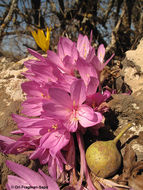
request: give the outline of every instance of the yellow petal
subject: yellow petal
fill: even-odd
[[[38,29],[40,30],[38,30],[38,35],[41,49],[45,51],[46,52],[48,48],[47,47],[46,42],[46,38],[44,33],[43,30]]]
[[[32,31],[32,35],[35,40],[35,42],[36,42],[38,46],[40,46],[38,34],[34,31]]]
[[[38,30],[38,34],[39,40],[41,43],[45,42],[46,38],[44,33],[43,30],[39,29]]]
[[[50,32],[51,30],[47,27],[46,42],[46,52],[49,48],[50,38]]]
[[[47,31],[46,40],[50,40],[50,31],[51,31],[47,26]]]

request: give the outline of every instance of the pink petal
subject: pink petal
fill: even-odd
[[[17,189],[18,186],[23,187],[21,186],[29,187],[30,185],[23,179],[19,177],[11,175],[8,175],[8,181],[6,185],[7,190],[11,190],[15,189],[13,190]]]
[[[68,74],[73,75],[75,69],[76,69],[74,64],[74,60],[73,57],[67,56],[66,55],[63,61],[65,68],[66,73],[70,73]]]
[[[41,128],[35,128],[31,127],[25,128],[21,128],[21,131],[25,134],[29,135],[33,137],[34,136],[40,136],[41,135],[40,132],[43,128],[42,129],[42,125]],[[48,129],[47,130],[48,132]]]
[[[38,171],[41,175],[41,177],[42,175],[45,180],[47,184],[49,190],[51,189],[52,190],[52,189],[55,190],[59,190],[59,188],[57,184],[50,176],[46,175],[42,172],[43,171],[39,169]]]
[[[37,52],[29,48],[28,49],[29,53],[35,57],[41,60],[42,60],[46,59],[42,56],[40,56],[42,55]]]
[[[72,83],[70,91],[71,93],[71,98],[73,102],[73,105],[81,105],[86,99],[86,87],[83,81],[83,80],[80,79]]]
[[[37,98],[37,97],[35,98],[29,98],[25,101],[22,103],[22,108],[23,108],[21,112],[22,113],[28,116],[40,116],[42,111],[43,111],[42,106],[42,98]]]
[[[48,164],[48,171],[51,177],[56,180],[57,176],[57,168],[56,159],[55,159],[52,157],[50,157]]]
[[[8,137],[0,135],[0,151],[5,152],[7,152],[7,147],[9,147],[9,145],[13,145],[16,141]]]
[[[71,118],[64,123],[64,124],[68,131],[73,132],[75,132],[77,130],[78,126],[78,121],[71,117]]]
[[[34,147],[34,150],[36,145],[37,147],[37,143],[35,138],[35,142],[29,138],[29,136],[24,135],[14,143],[11,144],[7,146],[5,152],[9,154],[9,153],[13,154],[17,154],[25,151],[29,149],[33,149]]]
[[[104,100],[105,101],[111,96],[111,92],[107,90],[105,90],[103,94]]]
[[[86,167],[85,169],[85,166],[86,162],[85,164],[86,160],[85,162],[85,156],[84,149],[83,140],[79,132],[77,132],[76,135],[79,149],[80,153],[80,178],[77,184],[77,185],[76,189],[79,190],[80,190],[80,188],[82,184],[83,179]]]
[[[60,105],[53,103],[46,103],[48,104],[44,104],[43,107],[44,111],[44,115],[50,117],[57,119],[65,120],[68,116],[69,118],[70,113],[70,109],[69,111],[68,108],[61,105]]]
[[[49,160],[50,155],[48,150],[44,149],[40,148],[42,147],[37,147],[37,149],[30,155],[30,159],[39,159],[41,164],[47,164]]]
[[[18,127],[28,127],[36,123],[36,124],[40,123],[40,126],[42,123],[42,126],[44,121],[45,123],[45,119],[41,118],[29,118],[21,116],[16,114],[12,114],[12,118],[13,118],[16,123],[17,121]]]
[[[12,115],[13,119],[17,122],[19,128],[22,129],[20,128],[27,130],[27,128],[30,128],[32,133],[32,128],[40,128],[47,129],[47,130],[52,128],[52,126],[57,124],[57,121],[47,117],[45,118],[29,118],[21,116],[14,114]]]
[[[100,73],[104,67],[104,64],[100,62],[97,56],[94,56],[93,61],[93,63],[92,63],[97,71],[99,75],[99,71]]]
[[[25,61],[24,64],[27,69],[28,67],[28,72],[31,72],[31,65],[36,63],[40,62],[40,61],[32,59]],[[40,54],[40,56],[41,56],[41,55]]]
[[[15,130],[10,133],[12,134],[19,134],[24,133],[19,129],[20,130]]]
[[[48,164],[48,170],[50,175],[55,179],[57,178],[58,180],[59,176],[60,178],[59,173],[62,173],[63,169],[63,163],[66,164],[65,160],[62,154],[60,153],[62,152],[58,152],[55,158],[51,157],[50,158]],[[59,170],[59,172],[56,171]]]
[[[91,104],[94,103],[94,106],[97,107],[102,103],[106,101],[111,95],[111,93],[107,90],[102,94],[99,92],[95,93],[92,97],[87,97],[87,103],[88,101],[89,105],[93,105]]]
[[[62,129],[60,130],[54,131],[48,134],[46,134],[42,137],[40,141],[40,145],[41,147],[46,149],[50,149],[50,151],[51,155],[55,156],[58,151],[59,151],[69,143],[70,137],[70,133],[64,129]]]
[[[69,39],[64,37],[61,37],[58,43],[58,53],[59,57],[63,60],[66,55],[72,56],[71,55],[71,51],[73,46],[73,42]]]
[[[41,89],[39,84],[33,81],[27,81],[29,82],[24,82],[21,86],[23,91],[29,95],[32,96],[36,96],[41,97],[42,95],[42,89]]]
[[[33,186],[37,186],[41,185],[45,186],[46,185],[45,181],[40,174],[37,173],[28,168],[23,166],[23,165],[18,164],[8,160],[7,159],[6,164],[7,166],[20,177],[26,181],[29,185]]]
[[[43,81],[47,83],[51,81],[54,82],[55,82],[59,79],[54,75],[54,68],[50,65],[43,65],[45,64],[38,65],[34,64],[36,65],[32,65],[32,70],[33,72],[39,80],[39,81]]]
[[[73,82],[79,79],[77,79],[77,78],[68,74],[64,73],[63,75],[63,79],[58,81],[60,82],[57,84],[58,87],[61,86],[61,88],[68,92],[70,92],[70,87]]]
[[[84,36],[80,34],[79,35],[77,43],[77,48],[81,57],[85,59],[87,56],[89,52],[90,44],[87,36]]]
[[[67,164],[64,158],[64,157],[61,152],[58,152],[55,159],[56,160],[57,168],[57,179],[60,177],[64,169],[64,164]]]
[[[84,104],[85,105],[82,105],[80,106],[78,114],[80,115],[78,115],[79,123],[84,127],[89,127],[97,124],[101,122],[102,120],[102,114],[98,112],[94,112],[92,108]]]
[[[87,86],[90,80],[90,77],[93,77],[98,78],[98,76],[97,72],[93,66],[94,65],[89,64],[88,62],[80,58],[77,60],[77,67],[79,71],[81,77],[84,81],[86,85]]]
[[[87,87],[87,96],[89,96],[95,94],[99,85],[99,80],[98,79],[94,77],[90,77],[90,81]]]
[[[73,43],[73,45],[71,51],[71,58],[72,56],[75,62],[76,62],[77,59],[79,55],[78,51],[76,47],[76,43]]]
[[[48,50],[47,53],[47,60],[56,65],[61,69],[64,70],[64,66],[63,63],[59,57],[55,52]]]
[[[100,62],[103,63],[105,54],[105,48],[103,44],[101,44],[98,49],[97,52],[97,56]]]
[[[89,52],[86,58],[86,62],[91,64],[92,61],[95,55],[95,48],[92,47]]]
[[[88,84],[90,79],[91,73],[90,69],[91,70],[90,66],[86,61],[82,59],[78,59],[77,62],[77,66],[79,73],[81,77],[84,81],[87,86]]]
[[[16,141],[8,137],[0,135],[0,141],[2,141],[6,144],[8,145],[13,143],[16,142]]]
[[[50,96],[56,103],[61,105],[67,108],[70,108],[72,106],[71,99],[68,93],[65,91],[61,89],[57,88],[49,88],[49,94]]]

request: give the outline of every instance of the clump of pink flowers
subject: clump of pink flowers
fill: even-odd
[[[111,94],[108,90],[102,91],[102,87],[100,83],[100,74],[107,63],[111,60],[112,56],[104,63],[105,49],[101,43],[95,55],[95,49],[91,46],[92,36],[92,32],[89,41],[88,37],[80,34],[76,43],[67,38],[63,37],[60,38],[57,48],[57,53],[49,50],[48,49],[46,58],[29,48],[29,52],[38,60],[29,60],[25,62],[25,67],[27,67],[27,71],[23,74],[29,81],[22,83],[22,88],[26,95],[26,100],[23,102],[22,107],[21,115],[13,114],[13,118],[17,124],[18,129],[12,133],[17,134],[23,134],[16,140],[6,137],[0,136],[1,143],[0,150],[7,154],[16,154],[26,152],[28,151],[30,159],[39,159],[41,164],[47,164],[49,173],[54,180],[58,179],[66,173],[70,174],[67,180],[68,184],[76,189],[81,189],[84,176],[86,180],[88,189],[95,189],[91,181],[86,163],[83,136],[89,128],[93,132],[97,132],[103,119],[103,113],[107,111],[107,107],[100,106],[109,98]],[[76,152],[76,145],[77,143],[80,154],[80,171],[78,172],[76,168],[77,153]]]

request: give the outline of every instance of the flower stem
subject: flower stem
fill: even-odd
[[[79,131],[76,132],[77,140],[78,144],[80,153],[80,178],[77,185],[79,188],[80,190],[81,187],[84,175],[84,171],[85,159],[84,150],[83,143],[81,139],[81,136]]]
[[[118,141],[127,130],[133,126],[130,124],[127,125],[127,126],[123,128],[123,130],[119,133],[117,137],[114,138],[113,142],[116,144]]]
[[[90,177],[87,166],[85,158],[84,143],[83,137],[81,132],[79,131],[77,131],[76,134],[79,148],[80,152],[80,178],[78,183],[77,186],[80,190],[82,183],[84,175],[85,173],[86,180],[88,185],[88,189],[91,190],[96,190],[96,189],[93,185],[91,180]]]

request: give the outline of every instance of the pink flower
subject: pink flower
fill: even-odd
[[[27,81],[29,82],[25,82],[21,85],[23,90],[27,95],[27,99],[22,103],[22,109],[21,113],[22,113],[28,116],[40,116],[42,111],[43,111],[42,104],[43,99],[47,99],[47,100],[49,99],[48,90],[48,89],[50,85],[46,84],[48,85],[41,85],[37,82],[33,81]]]
[[[57,54],[49,50],[48,52],[47,50],[47,57],[49,61],[57,66],[63,73],[67,73],[71,75],[74,75],[74,71],[76,68],[76,61],[78,57],[78,53],[76,47],[76,43],[71,41],[70,39],[63,37],[61,37],[58,44],[58,52]]]
[[[57,125],[57,121],[54,120],[50,118],[30,118],[21,116],[14,114],[13,113],[13,118],[17,124],[20,131],[26,135],[29,136],[36,138],[40,138],[45,134],[52,131],[56,131],[55,130],[54,126]],[[59,123],[58,124],[59,126]]]
[[[87,36],[86,35],[84,36],[80,34],[79,34],[77,42],[77,49],[79,53],[79,57],[80,57],[85,60],[88,60],[90,62],[93,58],[95,55],[95,50],[91,45],[91,40],[89,41]],[[92,32],[90,38],[92,39]]]
[[[56,176],[56,170],[53,168],[58,167],[62,173],[63,168],[63,164],[67,163],[66,162],[64,158],[60,152],[69,142],[70,140],[70,134],[66,129],[62,123],[61,121],[55,120],[51,118],[28,118],[16,115],[13,115],[14,120],[18,123],[18,128],[26,135],[34,139],[38,139],[38,143],[37,145],[33,151],[30,157],[30,159],[39,159],[41,164],[45,164],[48,163],[48,168],[51,168],[49,172],[50,172],[51,176]],[[53,163],[54,162],[53,166],[51,163]]]
[[[55,127],[55,130],[46,134],[40,139],[40,143],[38,148],[50,149],[49,150],[49,152],[54,158],[58,151],[59,152],[61,150],[69,143],[70,139],[70,133],[63,127],[60,129],[57,128],[61,126],[56,125],[52,127]]]
[[[76,131],[78,127],[78,123],[80,123],[82,127],[89,127],[97,124],[101,122],[102,118],[101,114],[97,112],[94,112],[93,109],[85,104],[84,103],[86,99],[86,88],[84,82],[80,79],[76,81],[71,85],[70,94],[70,95],[65,91],[61,89],[54,88],[50,88],[49,90],[49,94],[53,102],[49,103],[45,101],[45,103],[43,106],[45,113],[48,117],[50,117],[62,120],[64,122],[64,126],[66,127],[68,131],[74,132]]]
[[[105,48],[103,44],[101,44],[98,49],[97,52],[97,56],[94,56],[93,60],[93,64],[95,68],[97,71],[98,72],[100,73],[103,69],[113,57],[114,55],[114,54],[104,63],[105,52]]]
[[[103,107],[101,110],[100,105],[103,104],[105,101],[106,103],[106,101],[111,95],[111,93],[107,90],[105,90],[102,95],[100,92],[98,92],[96,93],[88,96],[86,100],[86,103],[90,106],[96,111],[98,111],[103,112],[101,111],[106,112],[108,109],[106,105],[103,110]]]
[[[63,125],[61,127],[60,124],[56,124],[59,122],[57,122],[48,129],[46,133],[46,129],[43,128],[43,131],[41,130],[42,131],[38,134],[45,132],[40,138],[39,144],[35,151],[34,151],[30,157],[31,159],[35,159],[38,158],[42,164],[48,163],[49,159],[49,156],[52,156],[53,158],[57,157],[57,156],[62,149],[69,143],[70,139],[70,133],[65,129]],[[36,134],[37,136],[39,131],[37,127],[37,131],[36,132],[36,128],[31,128],[31,131],[29,130],[32,136],[32,132],[33,130],[33,135]],[[27,129],[25,127],[25,133]],[[47,121],[47,126],[48,124],[48,119]],[[24,129],[23,127],[22,131]],[[50,123],[50,120],[49,121]]]
[[[58,46],[57,51],[59,56],[61,60],[64,60],[65,56],[69,56],[72,57],[73,55],[73,51],[76,45],[76,43],[71,41],[71,40],[65,37],[60,37],[58,44]],[[75,56],[75,61],[77,57],[77,53]]]
[[[49,174],[55,179],[60,177],[58,176],[62,173],[63,169],[63,164],[66,164],[66,161],[63,156],[61,152],[60,151],[56,153],[57,154],[53,157],[50,153],[48,149],[41,146],[42,147],[39,147],[31,154],[30,159],[39,159],[41,164],[48,164],[48,168]],[[59,173],[57,173],[57,170],[59,170]]]
[[[47,52],[47,58],[41,56],[41,55],[34,51],[29,49],[30,53],[34,56],[40,60],[29,60],[24,63],[25,65],[28,69],[25,73],[23,73],[25,77],[32,81],[37,82],[40,86],[41,88],[45,87],[44,88],[48,85],[49,85],[64,89],[68,91],[69,91],[71,83],[77,79],[74,75],[75,66],[73,64],[73,60],[71,64],[71,59],[74,59],[74,63],[75,61],[74,54],[75,53],[71,52],[71,56],[69,59],[69,55],[66,55],[64,63],[56,53],[49,50]],[[64,39],[70,40],[66,38],[63,38],[63,40],[61,40],[62,46],[62,48],[64,44],[66,44]],[[66,53],[69,51],[64,51],[63,49],[64,53]],[[73,50],[72,47],[71,50]]]
[[[77,53],[76,43],[71,41],[70,39],[63,37],[61,37],[58,43],[58,50],[57,48],[58,55],[62,61],[64,65],[64,67],[67,72],[71,70],[71,72],[72,74],[75,68],[76,70],[76,61],[78,57],[78,51]]]
[[[46,84],[52,82],[56,82],[62,78],[62,74],[58,67],[51,62],[50,59],[44,57],[39,54],[33,50],[29,49],[30,53],[36,57],[37,58],[39,59],[35,60],[29,60],[24,63],[24,64],[28,69],[23,75],[30,80],[37,82],[40,84]]]
[[[59,190],[59,188],[56,182],[50,176],[46,175],[39,169],[38,171],[39,173],[36,172],[24,166],[13,162],[8,160],[7,162],[6,160],[6,164],[8,167],[10,169],[18,175],[19,176],[8,175],[8,181],[6,185],[7,190],[17,189],[18,185],[19,186],[22,188],[29,189],[33,189],[34,187],[38,190],[42,188],[45,189],[50,189]]]
[[[80,57],[77,61],[77,67],[80,75],[84,82],[87,87],[88,85],[92,79],[90,78],[96,78],[94,79],[98,81],[98,76],[97,72],[92,64],[88,63],[88,62],[81,58]],[[95,89],[95,93],[96,92],[98,85],[97,86]],[[98,83],[97,81],[96,85]]]
[[[47,57],[50,62],[54,64],[64,73],[66,73],[70,75],[75,76],[75,71],[77,71],[77,61],[80,57],[90,63],[95,55],[95,51],[93,47],[91,46],[90,41],[89,41],[87,36],[84,36],[80,34],[78,38],[77,44],[69,39],[64,37],[60,38],[58,45],[58,52],[57,54],[49,50],[48,52],[47,50]]]
[[[10,146],[10,145],[15,143],[17,141],[13,139],[11,139],[11,138],[0,135],[0,151],[2,152],[6,152],[7,147]]]
[[[4,153],[8,153],[17,154],[26,151],[30,150],[31,154],[29,159],[39,159],[41,164],[47,164],[48,162],[48,169],[51,176],[55,178],[58,177],[57,169],[57,167],[59,171],[59,175],[63,170],[63,164],[66,164],[66,161],[63,156],[61,152],[62,149],[69,143],[70,139],[70,134],[63,125],[60,121],[57,121],[50,118],[27,118],[22,116],[14,115],[13,116],[14,120],[18,123],[19,133],[23,133],[23,136],[18,139],[16,141],[9,138],[8,137],[0,136],[0,140],[2,141],[1,148]]]
[[[0,148],[3,153],[10,154],[16,154],[21,153],[28,150],[34,150],[38,145],[38,139],[34,138],[35,137],[30,138],[29,136],[25,135],[24,135],[18,139],[16,140],[11,139],[11,138],[0,135],[0,142],[1,140]],[[22,133],[22,131],[19,131],[19,133]]]

